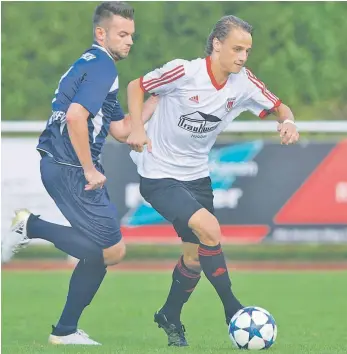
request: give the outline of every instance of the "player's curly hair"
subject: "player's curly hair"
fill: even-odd
[[[253,27],[245,21],[237,17],[232,15],[227,15],[229,16],[224,16],[216,23],[207,40],[205,51],[206,55],[211,55],[213,51],[213,39],[216,38],[220,41],[223,42],[233,28],[238,28],[244,30],[252,35],[253,31]]]
[[[130,5],[125,2],[117,1],[111,1],[107,2],[103,2],[96,7],[93,17],[93,28],[94,28],[100,25],[102,21],[106,19],[110,19],[114,15],[118,15],[124,18],[129,19],[134,19],[134,9]]]

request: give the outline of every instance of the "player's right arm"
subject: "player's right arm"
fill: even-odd
[[[80,59],[79,63],[81,74],[81,82],[75,95],[73,98],[66,115],[67,119],[67,128],[71,143],[83,169],[85,177],[88,183],[85,187],[85,190],[91,190],[101,188],[106,181],[106,177],[96,169],[92,160],[91,151],[89,142],[88,121],[89,115],[96,116],[106,97],[115,79],[116,72],[111,72],[115,74],[110,76],[110,71],[113,70],[113,66],[109,66],[96,57],[88,60]]]
[[[141,117],[143,109],[144,93],[147,92],[158,96],[169,94],[182,84],[182,82],[187,78],[185,65],[186,61],[180,59],[176,59],[164,65],[163,67],[156,69],[142,77],[130,82],[128,86],[128,107],[132,125],[132,131],[127,140],[127,143],[136,151],[141,152],[143,149],[143,145],[148,144],[149,149],[151,149],[150,141],[146,135]]]
[[[88,125],[87,120],[90,114],[88,110],[78,103],[71,103],[66,116],[68,133],[73,147],[84,171],[85,176],[88,182],[85,188],[86,190],[90,190],[102,187],[106,181],[106,177],[97,170],[94,165],[92,160],[89,140]]]

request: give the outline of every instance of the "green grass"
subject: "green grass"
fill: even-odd
[[[227,328],[224,322],[222,307],[211,285],[204,277],[184,309],[182,318],[187,330],[190,348],[167,348],[166,343],[166,336],[152,323],[153,313],[164,301],[171,278],[170,273],[119,273],[113,272],[109,274],[91,306],[86,311],[80,322],[80,327],[89,333],[92,338],[102,342],[103,347],[53,347],[46,345],[50,327],[56,320],[64,303],[70,274],[66,272],[6,272],[2,273],[2,353],[20,354],[25,353],[89,353],[116,354],[127,353],[131,354],[144,353],[237,353],[239,350],[233,348],[227,334]],[[270,311],[276,319],[279,331],[277,341],[269,353],[308,354],[340,354],[347,352],[346,334],[347,302],[347,272],[308,273],[310,272],[284,273],[263,273],[234,272],[233,277],[233,284],[235,291],[245,304],[262,306]]]

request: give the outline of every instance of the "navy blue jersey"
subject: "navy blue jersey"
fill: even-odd
[[[80,163],[72,145],[68,133],[66,123],[66,113],[71,103],[79,103],[89,111],[88,124],[90,148],[93,161],[97,161],[108,134],[109,128],[111,121],[117,121],[124,118],[124,114],[119,104],[117,97],[119,85],[118,80],[118,73],[114,61],[107,51],[96,43],[79,58],[61,78],[52,103],[52,114],[48,121],[45,129],[39,139],[39,143],[37,149],[51,154],[57,162],[78,166],[80,166]]]

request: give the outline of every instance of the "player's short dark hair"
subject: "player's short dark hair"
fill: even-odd
[[[93,27],[94,29],[101,24],[102,20],[109,19],[114,15],[118,15],[124,18],[134,20],[134,9],[130,5],[125,2],[117,1],[111,1],[107,2],[103,2],[96,7],[93,17]]]
[[[213,39],[216,38],[222,42],[225,40],[229,33],[233,28],[238,28],[244,30],[252,35],[253,28],[250,24],[243,20],[237,17],[232,15],[223,16],[215,25],[207,40],[205,51],[206,55],[211,55],[213,51]]]

